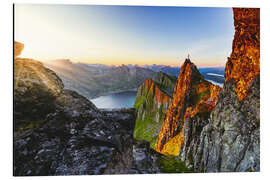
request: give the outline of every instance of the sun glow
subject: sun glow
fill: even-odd
[[[182,13],[182,11],[190,12],[184,8],[174,9],[174,13],[179,13],[179,17],[170,15],[171,10],[166,8],[158,10],[163,14],[156,14],[156,9],[152,7],[148,7],[150,11],[145,11],[144,7],[130,7],[104,6],[52,5],[35,5],[15,4],[15,40],[22,43],[26,46],[20,57],[32,58],[43,61],[55,59],[69,59],[74,62],[82,62],[91,64],[96,63],[111,65],[134,64],[142,65],[159,64],[175,66],[179,66],[189,52],[193,61],[199,66],[225,66],[226,58],[230,55],[233,30],[227,30],[224,36],[216,35],[215,37],[211,31],[209,36],[202,30],[198,32],[194,30],[200,26],[206,26],[200,22],[202,21],[194,22],[194,28],[187,22],[178,21],[187,13]],[[230,16],[226,15],[226,24],[230,20]],[[197,21],[198,16],[190,20]],[[233,27],[231,18],[231,22],[229,29]],[[187,30],[183,30],[182,26],[186,27]],[[144,14],[138,15],[137,11]],[[231,10],[225,13],[229,15]],[[161,18],[165,19],[158,21],[156,20]]]

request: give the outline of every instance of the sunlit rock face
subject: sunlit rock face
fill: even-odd
[[[181,148],[185,142],[185,138],[190,131],[185,131],[184,128],[187,121],[191,121],[195,118],[199,120],[197,120],[203,127],[207,122],[207,118],[212,110],[215,106],[217,99],[219,93],[221,89],[217,86],[203,79],[196,66],[187,58],[182,66],[181,65],[180,71],[174,91],[172,103],[167,111],[159,134],[157,142],[155,145],[155,150],[161,153],[169,155],[179,155]],[[193,134],[199,134],[202,128],[198,127]]]
[[[20,58],[16,58],[14,61],[14,90],[15,124],[15,128],[18,129],[23,128],[27,126],[32,126],[39,123],[46,115],[54,110],[55,106],[54,101],[63,91],[64,86],[60,78],[52,71],[47,68],[45,68],[41,62],[30,59]]]
[[[222,90],[215,108],[211,113],[209,123],[204,127],[200,137],[200,143],[197,152],[193,158],[195,170],[201,172],[215,172],[248,171],[260,171],[260,74],[260,58],[259,13],[259,9],[249,8],[233,8],[234,16],[235,34],[233,42],[233,51],[226,65],[226,81]]]
[[[240,101],[242,101],[246,97],[248,89],[250,84],[259,73],[260,71],[260,10],[257,8],[233,8],[234,15],[234,19],[235,33],[233,43],[232,52],[226,64],[225,75],[226,82],[227,82],[233,79],[236,84],[236,93]]]
[[[134,137],[137,139],[142,139],[150,142],[151,149],[154,148],[155,143],[160,130],[165,113],[171,103],[172,98],[171,97],[176,81],[176,77],[168,75],[162,72],[158,72],[153,79],[148,79],[139,87],[136,98],[134,106],[137,110],[137,116],[136,125],[134,131]]]
[[[24,44],[23,44],[19,42],[15,41],[14,44],[14,56],[16,57],[20,55],[24,48]]]

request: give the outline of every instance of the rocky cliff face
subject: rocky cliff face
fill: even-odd
[[[233,79],[235,81],[236,87],[235,91],[240,101],[246,97],[248,89],[250,84],[259,73],[260,71],[260,10],[255,8],[233,8],[234,15],[234,19],[235,33],[233,43],[232,52],[226,64],[225,75],[225,81],[227,82]]]
[[[200,137],[199,150],[195,157],[195,169],[198,171],[210,172],[231,171],[260,171],[260,78],[259,74],[260,70],[260,22],[259,18],[261,10],[252,8],[233,8],[234,16],[235,34],[233,44],[233,48],[231,56],[227,61],[225,73],[226,82],[220,94],[216,107],[211,114],[209,124],[204,127]]]
[[[171,97],[173,96],[173,92],[177,79],[177,77],[163,72],[161,71],[158,72],[154,75],[152,79],[157,83],[158,83],[159,86],[162,91],[163,91]]]
[[[164,154],[180,155],[187,166],[192,167],[198,172],[211,172],[252,171],[260,171],[260,129],[260,79],[259,75],[260,69],[260,20],[259,9],[249,8],[233,8],[234,15],[235,35],[233,43],[233,50],[231,55],[227,62],[225,72],[225,82],[224,87],[220,93],[220,88],[210,85],[206,86],[203,80],[193,64],[188,59],[181,68],[175,89],[171,106],[167,112],[159,135],[157,144],[155,146],[156,150]]]
[[[134,132],[134,137],[137,139],[143,139],[151,143],[150,144],[151,148],[153,148],[157,138],[165,113],[169,106],[171,102],[171,93],[174,87],[176,80],[176,78],[161,72],[158,72],[153,79],[148,79],[139,87],[136,98],[134,107],[137,109],[137,117],[136,124]]]
[[[18,176],[33,175],[67,175],[127,173],[132,166],[133,130],[135,125],[136,113],[134,109],[102,111],[97,109],[90,101],[73,91],[65,90],[61,79],[52,71],[44,67],[42,63],[29,59],[16,58],[14,61],[14,142],[14,175]]]
[[[155,150],[164,154],[171,155],[179,155],[181,147],[188,148],[189,144],[192,140],[197,140],[202,128],[207,122],[207,118],[212,110],[215,106],[220,89],[219,87],[203,79],[202,75],[199,72],[195,65],[187,58],[182,66],[181,65],[180,71],[174,91],[173,99],[171,104],[169,108],[166,113],[158,138],[157,142],[155,146]]]

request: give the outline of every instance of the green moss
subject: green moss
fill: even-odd
[[[199,172],[202,173],[204,173],[204,171],[205,173],[204,168],[201,168]]]
[[[146,98],[147,97],[142,96],[141,97],[137,97],[134,104],[134,109],[135,107],[138,111],[139,108],[144,102]]]
[[[163,104],[161,104],[159,110],[158,114],[159,112],[159,122],[163,121],[165,113],[164,111],[163,113]]]
[[[136,123],[135,125],[134,136],[135,139],[145,140],[149,142],[151,148],[154,148],[155,142],[156,144],[157,137],[164,115],[163,109],[163,105],[161,105],[159,109],[156,107],[154,99],[154,95],[152,93],[148,93],[146,98],[146,96],[137,97],[134,106],[137,109],[138,113]],[[159,114],[159,119],[157,123],[156,121],[156,116],[158,112]],[[143,115],[140,111],[142,108],[145,115],[143,120]]]
[[[158,122],[158,123],[154,120],[157,112],[152,112],[154,111],[147,113],[145,114],[147,114],[144,119],[143,121],[142,119],[142,115],[138,117],[137,118],[134,133],[134,138],[148,141],[150,143],[150,147],[153,149],[157,139],[157,133],[156,133],[159,129],[161,125],[161,122]]]
[[[190,169],[186,167],[185,163],[181,161],[179,155],[178,157],[172,156],[163,156],[158,159],[159,166],[162,172],[165,173],[192,173],[195,171],[192,169]]]

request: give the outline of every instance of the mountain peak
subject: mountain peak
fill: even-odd
[[[198,72],[199,74],[199,72],[196,65],[188,58],[186,58],[183,64],[180,69],[186,69],[192,71],[194,71],[195,70],[197,74]]]
[[[190,59],[186,59],[183,65],[181,66],[180,71],[174,91],[173,98],[172,102],[165,116],[155,148],[159,152],[165,154],[176,155],[179,153],[182,142],[183,144],[182,133],[183,135],[182,129],[184,124],[185,118],[192,118],[201,112],[206,113],[210,112],[216,105],[217,97],[221,89],[221,88],[205,80],[198,70],[195,64],[190,61]],[[171,139],[174,142],[170,142]],[[166,145],[167,143],[172,145]],[[177,136],[176,140],[175,138],[173,138]],[[175,143],[177,139],[177,143]]]
[[[189,58],[186,58],[184,64],[193,64]]]

